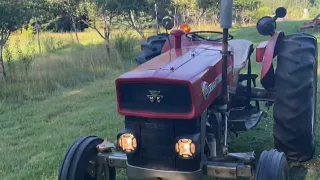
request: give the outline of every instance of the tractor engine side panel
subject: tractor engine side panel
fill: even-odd
[[[214,66],[209,67],[206,72],[197,77],[194,78],[193,83],[193,91],[197,93],[192,94],[197,97],[193,98],[195,99],[194,104],[197,108],[195,108],[196,112],[194,113],[199,116],[200,116],[202,112],[208,108],[213,102],[215,100],[221,95],[222,91],[222,69],[223,61],[221,60]],[[232,84],[233,78],[233,56],[230,56],[228,60],[228,67],[227,71],[228,75],[228,85]],[[208,97],[206,98],[203,93],[203,88],[204,84],[207,84],[207,89]]]

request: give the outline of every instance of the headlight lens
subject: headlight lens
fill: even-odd
[[[181,139],[176,143],[175,148],[176,152],[178,153],[180,157],[185,158],[191,158],[195,155],[196,151],[196,147],[192,140],[190,139]]]
[[[117,143],[119,148],[120,147],[121,149],[122,150],[127,153],[131,153],[135,151],[137,148],[137,141],[134,135],[129,133],[124,133],[126,134],[123,134],[119,137]]]

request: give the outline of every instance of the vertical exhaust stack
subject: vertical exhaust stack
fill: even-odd
[[[228,49],[228,40],[229,28],[233,27],[232,26],[233,14],[233,0],[221,0],[221,11],[220,9],[221,15],[221,20],[220,25],[221,23],[221,28],[223,28],[223,43],[222,54],[223,58],[222,75],[223,95],[224,104],[226,105],[227,104],[229,100],[228,87],[227,73],[228,59],[229,54]]]
[[[227,72],[228,66],[228,59],[229,55],[228,46],[229,28],[233,27],[232,26],[233,15],[232,10],[233,12],[233,0],[221,0],[221,11],[220,9],[221,15],[221,20],[220,24],[223,29],[223,40],[222,55],[223,59],[222,72],[222,81],[223,105],[220,110],[222,111],[224,117],[223,117],[225,125],[224,134],[224,139],[223,154],[226,155],[228,154],[227,136],[228,132],[228,120],[227,109],[227,105],[229,101],[228,84],[228,76]]]

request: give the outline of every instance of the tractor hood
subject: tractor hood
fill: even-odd
[[[221,79],[222,81],[222,64],[221,43],[211,44],[202,44],[195,44],[184,46],[180,49],[171,49],[119,77],[116,81],[116,85],[118,108],[119,114],[126,116],[132,116],[148,118],[167,119],[179,119],[190,120],[200,116],[204,109],[208,108],[212,101],[219,96],[222,90]],[[233,58],[231,56],[228,62],[228,80],[232,81],[232,66]],[[208,87],[203,88],[203,84],[207,84]]]
[[[131,71],[126,73],[119,77],[118,81],[127,81],[147,79],[158,79],[171,81],[178,81],[176,80],[193,82],[194,78],[202,73],[211,66],[213,66],[222,59],[221,52],[220,54],[221,48],[220,46],[205,45],[201,44],[201,45],[188,46],[181,49],[172,49],[166,52],[139,66]]]

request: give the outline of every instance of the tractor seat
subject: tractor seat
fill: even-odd
[[[230,39],[229,44],[233,49],[234,60],[233,79],[233,83],[230,85],[229,90],[231,93],[235,93],[238,85],[240,71],[247,66],[248,60],[251,55],[253,46],[253,44],[251,41],[239,39],[240,40],[231,40]]]

